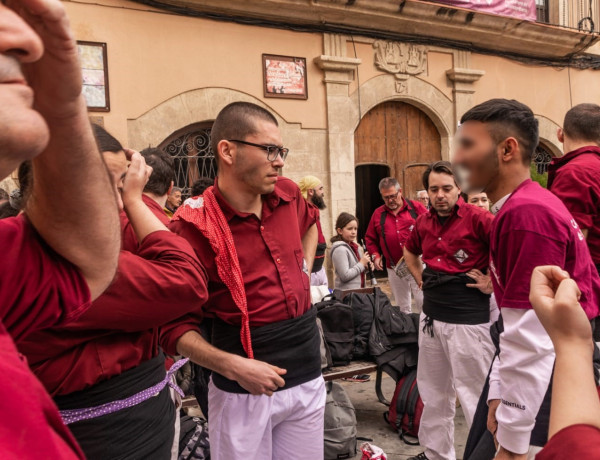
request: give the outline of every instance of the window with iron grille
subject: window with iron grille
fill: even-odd
[[[536,8],[537,22],[548,23],[549,21],[549,13],[548,0],[536,0]]]
[[[173,157],[175,169],[175,186],[181,188],[183,197],[185,198],[189,197],[191,188],[195,181],[203,177],[207,177],[213,179],[216,177],[216,162],[210,144],[210,136],[212,123],[198,123],[186,127],[175,132],[162,142],[159,147],[168,154]]]

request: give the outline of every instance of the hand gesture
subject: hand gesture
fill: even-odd
[[[142,193],[149,179],[152,172],[152,167],[148,166],[140,153],[131,150],[131,162],[124,179],[122,195],[123,195],[123,201],[126,207],[134,201],[141,201],[142,197]]]
[[[466,284],[467,287],[471,288],[475,288],[479,289],[482,293],[487,294],[493,294],[493,287],[490,276],[483,274],[479,269],[473,269],[467,273],[467,276],[473,279],[476,283]]]
[[[259,360],[241,358],[236,366],[235,375],[235,380],[246,390],[253,395],[260,395],[264,394],[271,397],[275,391],[285,385],[285,381],[281,376],[287,374],[286,370]]]
[[[530,301],[537,315],[553,342],[556,349],[569,345],[580,345],[591,346],[592,340],[592,334],[590,324],[588,319],[579,303],[581,293],[575,281],[571,279],[567,272],[556,266],[541,266],[534,269],[531,280]]]
[[[371,263],[371,259],[368,253],[366,251],[362,256],[360,260],[360,263],[364,265],[362,266],[368,267]]]
[[[381,271],[379,270],[383,270],[383,261],[381,256],[379,256],[375,258],[374,263],[375,269]]]

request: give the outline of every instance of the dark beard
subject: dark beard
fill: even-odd
[[[327,207],[323,198],[324,197],[319,197],[315,195],[311,196],[311,201],[319,210],[323,210]]]

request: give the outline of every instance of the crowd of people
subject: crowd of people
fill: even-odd
[[[570,109],[558,134],[566,154],[551,163],[547,191],[530,179],[530,163],[538,141],[538,124],[530,108],[518,102],[495,98],[463,114],[452,163],[441,161],[428,166],[415,201],[405,198],[396,178],[384,178],[378,186],[385,204],[376,210],[368,225],[365,248],[357,241],[358,219],[346,211],[338,216],[330,246],[321,228],[320,211],[326,210],[324,183],[309,175],[296,184],[280,174],[288,155],[274,114],[250,102],[233,102],[222,109],[212,126],[211,143],[218,169],[216,179],[200,178],[182,205],[182,190],[174,187],[174,160],[158,148],[132,151],[102,127],[89,123],[75,42],[60,0],[26,0],[0,3],[0,178],[19,170],[19,193],[0,195],[3,260],[0,270],[0,454],[5,459],[49,458],[54,459],[178,458],[180,392],[173,375],[189,361],[213,372],[207,387],[211,459],[323,459],[323,421],[326,392],[321,370],[320,337],[310,293],[311,286],[329,286],[325,258],[333,261],[333,288],[352,289],[365,286],[365,271],[385,269],[396,305],[402,313],[420,312],[418,383],[424,406],[418,439],[425,450],[413,460],[455,459],[453,427],[457,396],[473,435],[479,429],[493,434],[493,455],[498,459],[597,457],[600,434],[600,404],[596,390],[598,353],[592,334],[600,303],[600,106],[583,103]]]

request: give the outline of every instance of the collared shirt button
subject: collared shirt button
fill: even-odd
[[[279,258],[277,258],[276,261],[279,265],[281,263],[281,259]]]
[[[263,232],[265,228],[262,224],[260,227],[261,232],[262,230]]]
[[[437,239],[440,241],[443,239],[440,237]]]
[[[441,262],[441,259],[439,258],[436,260],[439,262]]]

